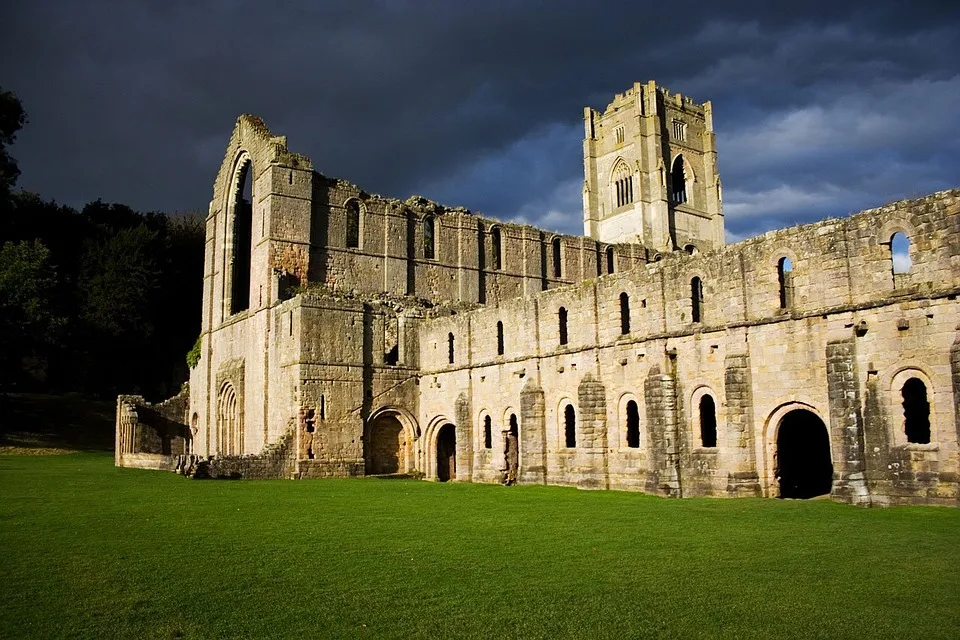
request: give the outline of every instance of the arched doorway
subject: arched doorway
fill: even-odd
[[[364,442],[365,475],[379,475],[400,473],[406,470],[407,466],[405,458],[406,446],[406,439],[403,426],[399,419],[393,415],[381,415],[373,420],[370,424]]]
[[[781,418],[777,430],[775,475],[779,484],[779,495],[783,498],[797,498],[804,499],[831,493],[832,488],[833,468],[831,457],[829,434],[825,425],[817,415],[807,409],[796,409],[789,412]]]
[[[454,425],[448,423],[442,426],[439,431],[436,438],[437,466],[437,480],[443,482],[456,479],[456,434]]]

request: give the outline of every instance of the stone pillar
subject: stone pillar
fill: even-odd
[[[954,420],[958,441],[960,441],[960,332],[951,347],[950,356],[953,395],[954,399]],[[960,482],[958,482],[957,499],[960,505]]]
[[[460,481],[471,482],[473,478],[473,471],[474,445],[471,403],[466,393],[461,393],[458,397],[455,405],[456,435],[456,479]]]
[[[856,352],[855,337],[828,342],[826,349],[827,374],[830,420],[830,431],[831,449],[839,454],[833,461],[834,469],[834,481],[831,495],[845,501],[861,504],[869,504],[870,498],[865,476],[862,408],[856,362]]]
[[[756,465],[756,446],[753,413],[752,381],[749,354],[730,354],[725,357],[725,396],[727,417],[726,422],[726,444],[735,452],[729,473],[726,492],[732,497],[751,496],[761,496],[761,490]],[[723,425],[717,425],[722,431]]]
[[[680,469],[680,440],[678,432],[678,424],[675,380],[671,375],[662,374],[659,367],[653,366],[645,381],[644,390],[646,409],[646,421],[648,448],[648,471],[645,492],[674,497],[682,497],[682,489]]]
[[[531,379],[524,387],[520,395],[520,481],[541,484],[547,484],[546,424],[544,391]]]
[[[606,398],[604,385],[589,372],[583,378],[578,388],[578,401],[581,421],[580,430],[582,442],[579,456],[584,470],[578,485],[582,488],[599,489],[609,489],[608,455],[608,448]]]

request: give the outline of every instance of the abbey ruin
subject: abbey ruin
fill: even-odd
[[[239,117],[217,176],[207,219],[200,358],[190,375],[189,391],[158,406],[128,395],[118,399],[116,463],[217,477],[311,478],[384,474],[421,474],[428,480],[559,485],[641,491],[666,496],[817,496],[868,505],[912,503],[957,505],[960,498],[960,190],[946,191],[836,219],[775,231],[727,246],[710,102],[700,104],[648,81],[617,95],[604,111],[584,110],[584,236],[569,236],[483,217],[415,197],[400,202],[323,175],[255,116]],[[909,266],[894,264],[894,235],[909,239]]]

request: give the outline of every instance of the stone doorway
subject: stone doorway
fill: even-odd
[[[829,435],[826,427],[820,418],[812,412],[804,409],[796,409],[788,413],[781,419],[777,430],[775,475],[779,484],[780,497],[804,499],[831,493],[833,473]]]
[[[437,481],[444,482],[456,479],[456,436],[454,424],[444,424],[439,431],[436,440],[437,462]]]
[[[406,445],[404,430],[399,420],[394,415],[384,415],[375,419],[370,425],[364,444],[365,471],[366,475],[381,475],[401,473],[406,471],[405,451]]]

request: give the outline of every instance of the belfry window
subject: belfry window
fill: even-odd
[[[691,281],[691,322],[698,323],[702,321],[703,291],[703,287],[701,279],[698,277],[694,277]]]
[[[350,198],[345,205],[346,223],[346,248],[359,248],[360,236],[360,206],[358,200]]]
[[[780,307],[782,309],[788,309],[792,304],[793,293],[792,270],[792,261],[787,257],[782,257],[778,262],[778,272]]]
[[[568,343],[567,320],[568,313],[564,307],[560,307],[558,313],[559,337],[559,345],[565,345]]]
[[[930,406],[926,386],[919,378],[910,378],[904,384],[901,390],[903,412],[904,416],[904,427],[908,443],[929,444],[931,436],[930,415]]]
[[[616,208],[630,204],[634,201],[632,175],[626,163],[621,160],[617,165],[614,171],[614,179]]]
[[[426,216],[423,221],[424,258],[430,260],[435,259],[435,220],[433,216]]]
[[[570,404],[566,404],[564,411],[564,424],[565,446],[568,448],[576,448],[576,421],[575,408]]]
[[[678,120],[673,120],[673,132],[675,140],[682,142],[685,141],[686,124],[682,121]]]
[[[700,399],[699,406],[700,432],[701,446],[708,448],[713,448],[717,446],[717,432],[716,409],[714,400],[712,396],[705,394]]]
[[[620,314],[621,334],[625,335],[630,333],[630,312],[629,297],[627,293],[623,292],[619,295],[620,307]]]
[[[625,140],[625,130],[623,125],[619,125],[614,129],[616,144],[623,144]]]
[[[686,179],[683,156],[678,155],[673,164],[671,175],[671,202],[674,204],[682,204],[687,202]]]

